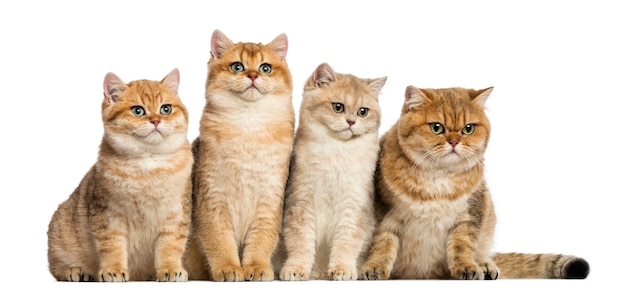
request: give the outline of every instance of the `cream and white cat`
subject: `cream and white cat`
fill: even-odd
[[[276,268],[280,268],[280,280],[330,279],[335,280],[357,280],[357,267],[363,260],[369,246],[375,223],[373,204],[373,178],[378,150],[378,131],[381,121],[381,111],[378,100],[378,96],[387,78],[363,79],[352,75],[336,73],[327,63],[318,66],[305,85],[300,112],[299,126],[296,134],[286,195],[281,246],[275,258]]]

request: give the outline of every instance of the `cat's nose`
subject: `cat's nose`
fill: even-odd
[[[452,147],[454,149],[458,143],[458,141],[456,140],[450,140],[449,143]]]
[[[159,125],[160,121],[161,120],[156,119],[149,122],[153,124],[155,128]]]
[[[251,73],[250,73],[248,77],[252,80],[253,83],[258,76],[257,73],[253,72]]]
[[[349,120],[346,120],[346,121],[349,125],[350,126],[354,125],[355,123],[355,121],[351,120],[347,119]]]

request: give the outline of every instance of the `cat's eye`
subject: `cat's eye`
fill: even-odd
[[[139,106],[133,106],[131,109],[132,114],[135,116],[139,117],[145,115],[145,111],[143,107]]]
[[[259,67],[259,71],[264,74],[269,74],[272,70],[272,68],[270,64],[264,63]]]
[[[369,111],[369,109],[367,108],[361,107],[357,112],[357,114],[358,116],[363,118],[367,116]]]
[[[172,112],[172,108],[170,104],[164,104],[166,105],[162,105],[160,109],[160,113],[164,115],[168,115]]]
[[[433,133],[438,135],[444,133],[445,130],[443,125],[440,123],[434,122],[436,123],[430,123],[430,128],[432,132]]]
[[[343,112],[344,110],[344,104],[340,103],[332,103],[332,108],[334,112],[339,113]]]
[[[462,133],[465,135],[471,135],[475,130],[475,124],[468,124],[462,129]]]
[[[244,65],[240,62],[235,62],[231,64],[231,70],[234,72],[243,72],[245,70]]]

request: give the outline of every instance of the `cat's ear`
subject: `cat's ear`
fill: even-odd
[[[470,95],[471,100],[472,98],[472,103],[473,103],[480,106],[480,107],[484,107],[485,103],[487,99],[490,95],[493,89],[493,87],[489,87],[481,90],[476,90],[471,93],[474,93]]]
[[[178,95],[178,91],[180,80],[180,74],[178,69],[174,68],[161,82],[162,83],[175,94]]]
[[[335,71],[331,68],[329,64],[325,63],[321,63],[316,69],[305,84],[305,88],[310,89],[316,88],[320,88],[324,85],[328,85],[336,80],[336,75]]]
[[[215,57],[216,58],[221,58],[222,54],[226,51],[231,47],[233,46],[233,42],[222,32],[221,31],[216,29],[213,33],[212,35],[211,42],[211,55]]]
[[[376,95],[380,94],[381,91],[385,83],[386,83],[387,77],[381,77],[383,78],[372,79],[368,80],[368,84],[371,90],[372,89]]]
[[[285,60],[288,48],[288,41],[286,33],[282,33],[279,35],[267,45],[267,46],[271,49],[280,57],[281,61]]]
[[[127,87],[125,83],[116,75],[110,72],[105,75],[103,86],[105,99],[107,100],[109,104],[116,102]]]
[[[404,112],[407,112],[412,110],[417,107],[422,105],[430,100],[423,91],[413,86],[409,85],[406,89],[405,94],[405,101]]]

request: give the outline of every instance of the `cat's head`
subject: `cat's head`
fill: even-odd
[[[386,81],[386,77],[371,79],[361,78],[348,74],[336,73],[326,62],[319,65],[313,73],[305,83],[300,113],[301,117],[301,123],[306,123],[320,128],[333,136],[342,140],[347,140],[368,133],[373,133],[377,135],[381,120],[381,111],[378,100],[378,96]]]
[[[104,81],[104,99],[102,103],[102,119],[104,124],[105,136],[117,150],[126,151],[165,151],[172,147],[179,146],[187,140],[188,112],[178,95],[178,90],[180,77],[178,69],[174,69],[160,81],[144,80],[138,80],[126,83],[113,73],[106,74]]]
[[[453,170],[463,170],[482,162],[484,153],[488,143],[490,132],[490,123],[484,111],[485,102],[492,91],[493,87],[480,90],[462,88],[420,89],[413,86],[407,86],[405,94],[405,102],[403,106],[402,114],[398,122],[398,135],[403,152],[415,163],[427,168],[435,168]]]
[[[221,31],[215,30],[211,39],[211,56],[208,65],[207,91],[214,92],[229,92],[247,101],[256,101],[268,95],[283,96],[287,95],[291,98],[292,86],[291,74],[286,62],[288,43],[287,37],[284,33],[279,35],[268,44],[244,42],[234,43]]]

